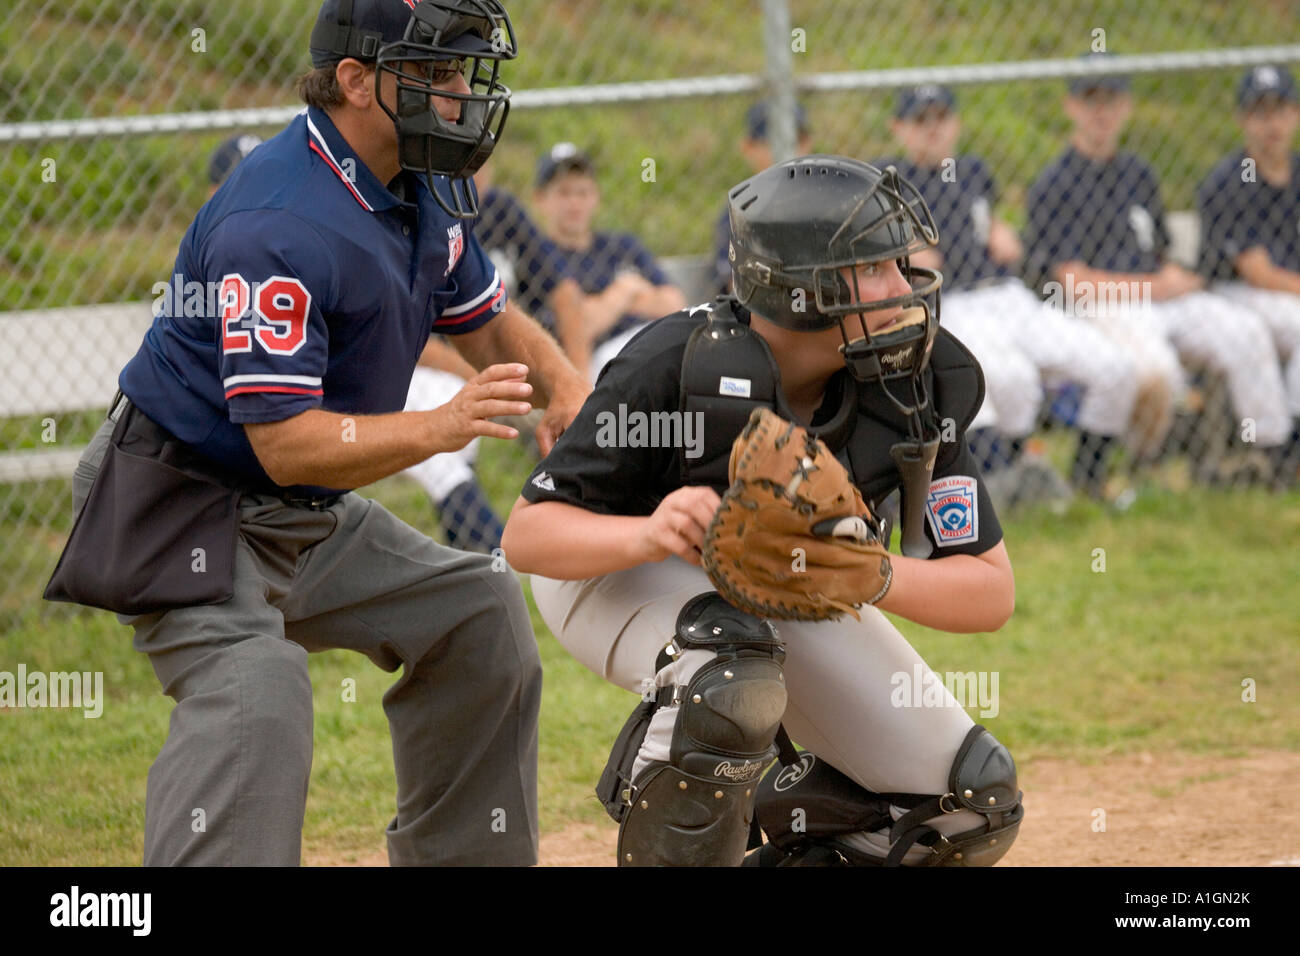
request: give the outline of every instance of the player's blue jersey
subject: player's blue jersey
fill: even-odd
[[[393,181],[407,201],[391,192],[353,152],[326,114],[313,108],[300,114],[281,133],[252,152],[198,214],[183,239],[174,269],[174,286],[137,353],[120,374],[120,388],[145,414],[200,452],[248,479],[255,488],[277,490],[253,453],[242,424],[283,420],[317,406],[339,413],[377,414],[403,410],[414,366],[431,332],[457,334],[477,329],[499,312],[505,294],[500,278],[472,234],[470,224],[444,213],[421,178],[404,172]]]
[[[933,167],[922,167],[904,158],[881,159],[872,163],[882,169],[889,165],[895,166],[900,175],[916,187],[929,207],[938,228],[944,292],[969,289],[983,282],[1012,275],[1007,268],[993,261],[989,254],[988,244],[997,194],[993,177],[983,160],[973,155],[959,155],[950,164]]]
[[[636,271],[655,286],[666,285],[671,282],[651,253],[631,234],[596,232],[590,248],[581,251],[555,246],[563,259],[565,273],[576,281],[586,295],[595,295],[605,291],[621,271]],[[534,256],[520,270],[517,294],[522,306],[551,331],[555,332],[555,316],[546,303],[541,289],[527,277],[539,274],[545,264]],[[643,319],[631,314],[626,314],[594,344],[598,344],[643,324]]]
[[[497,266],[509,268],[509,275],[503,274],[503,279],[508,287],[526,286],[538,298],[545,301],[565,275],[566,259],[553,242],[541,232],[515,197],[501,189],[490,187],[481,197],[474,231],[483,249],[487,251]]]
[[[1108,161],[1092,161],[1070,147],[1042,172],[1027,192],[1028,219],[1025,235],[1027,278],[1037,286],[1051,278],[1051,267],[1075,259],[1093,268],[1120,272],[1151,273],[1160,270],[1169,241],[1158,177],[1146,163],[1131,153],[1121,152]]]
[[[1239,278],[1233,262],[1242,252],[1255,247],[1263,247],[1275,265],[1300,274],[1300,154],[1292,154],[1290,180],[1285,186],[1276,187],[1260,178],[1257,170],[1247,171],[1245,150],[1237,150],[1216,165],[1197,188],[1197,199],[1201,236],[1199,271],[1210,280],[1231,280]]]

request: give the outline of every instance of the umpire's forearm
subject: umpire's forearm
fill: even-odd
[[[262,466],[272,480],[281,486],[308,485],[331,488],[358,488],[398,472],[450,447],[439,441],[438,414],[434,411],[399,412],[381,415],[346,415],[312,408],[292,418],[272,423],[244,425],[245,431]]]

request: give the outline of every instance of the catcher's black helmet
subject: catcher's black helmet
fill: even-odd
[[[396,79],[396,111],[380,98],[380,104],[396,125],[401,168],[426,175],[431,192],[445,211],[459,218],[472,218],[478,211],[474,192],[466,180],[484,164],[499,138],[509,112],[510,90],[499,80],[500,63],[518,55],[515,35],[507,13],[498,0],[325,0],[311,38],[313,62],[319,67],[347,56],[376,64],[377,82],[386,72]],[[430,96],[461,102],[459,120],[446,121],[437,113]],[[434,183],[434,176],[448,176],[450,196],[445,198]],[[465,86],[447,88],[460,75]]]
[[[846,363],[860,379],[908,375],[924,366],[936,330],[941,274],[911,265],[909,255],[938,241],[937,227],[920,193],[892,167],[882,170],[864,162],[839,156],[813,155],[782,162],[744,181],[729,192],[733,287],[740,302],[775,324],[796,331],[817,331],[839,324],[844,335]],[[862,313],[897,307],[924,309],[924,321],[909,322],[906,328],[877,335],[877,346],[897,346],[896,335],[924,344],[914,355],[920,362],[893,360],[880,365],[881,348],[874,347]],[[912,290],[906,295],[863,302],[854,273],[851,287],[839,270],[896,259]]]

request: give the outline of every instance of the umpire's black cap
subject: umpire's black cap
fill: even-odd
[[[317,68],[334,64],[348,56],[368,63],[374,61],[381,46],[403,40],[417,2],[405,0],[324,0],[311,35],[310,48],[312,63]],[[465,32],[441,45],[446,49],[468,55],[489,52],[491,47],[487,40],[472,32]],[[456,6],[443,2],[444,7]]]

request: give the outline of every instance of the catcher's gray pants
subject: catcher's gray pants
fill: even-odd
[[[313,741],[313,705],[306,653],[338,647],[361,652],[386,671],[404,670],[382,699],[392,735],[398,806],[386,833],[391,864],[531,865],[537,861],[536,772],[541,669],[527,608],[514,573],[493,571],[491,558],[439,546],[372,501],[350,492],[325,511],[300,508],[263,494],[241,497],[234,598],[224,603],[119,619],[135,628],[134,647],[148,655],[165,693],[175,699],[168,738],[150,771],[146,797],[145,864],[298,865]],[[112,422],[107,422],[86,450],[74,479],[74,502],[79,510],[103,455]]]
[[[917,695],[899,693],[902,686],[919,680],[928,687],[933,677],[923,659],[880,611],[866,606],[860,622],[849,618],[820,622],[775,621],[786,650],[784,670],[789,702],[782,721],[793,739],[865,787],[877,792],[945,794],[954,758],[973,722],[941,682],[926,706],[916,706]],[[532,590],[538,609],[556,637],[585,667],[622,688],[641,693],[647,680],[657,687],[687,683],[695,671],[713,658],[708,651],[687,651],[657,674],[653,668],[658,653],[673,635],[678,614],[689,598],[714,588],[703,570],[675,557],[588,580],[562,581],[532,575]],[[675,706],[658,709],[638,756],[636,770],[651,760],[668,760]],[[977,813],[963,809],[929,822],[946,835],[971,829],[985,822]],[[913,847],[903,859],[907,865],[928,856],[926,848]],[[866,834],[884,857],[889,845],[883,834]]]

